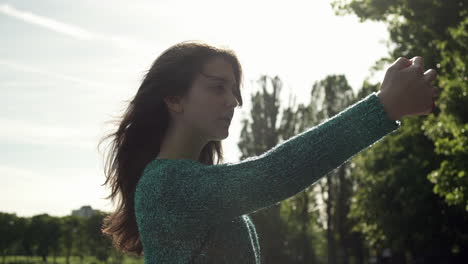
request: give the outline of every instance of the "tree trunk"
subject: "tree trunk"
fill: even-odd
[[[327,222],[327,233],[328,255],[328,264],[336,264],[336,252],[335,241],[333,232],[334,230],[332,220],[332,210],[333,192],[332,188],[331,175],[327,175],[327,190],[328,196],[326,200]]]
[[[307,234],[308,227],[310,222],[309,221],[309,199],[307,191],[302,192],[303,199],[302,218],[301,233],[302,231],[302,242],[303,262],[304,264],[308,263],[312,263],[313,260],[314,262],[313,256],[313,252],[311,252],[311,250],[309,238]]]

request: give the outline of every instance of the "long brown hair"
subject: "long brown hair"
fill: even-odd
[[[145,166],[159,154],[162,139],[168,127],[170,117],[167,106],[162,99],[168,96],[184,96],[188,91],[194,80],[201,71],[204,64],[213,57],[221,56],[232,65],[237,85],[235,95],[239,103],[239,107],[243,105],[240,90],[242,83],[242,69],[235,52],[227,48],[216,47],[198,40],[192,40],[178,43],[168,48],[155,60],[145,76],[136,94],[129,104],[125,112],[111,123],[117,124],[116,131],[102,138],[97,147],[106,139],[111,138],[111,150],[107,156],[104,171],[106,178],[104,185],[109,184],[111,188],[111,193],[106,199],[111,198],[113,205],[118,195],[120,195],[116,211],[104,218],[101,231],[111,238],[113,246],[123,252],[138,256],[143,256],[143,250],[138,231],[134,211],[134,192],[138,181]],[[203,148],[199,157],[199,162],[210,165],[214,165],[214,156],[217,155],[217,164],[224,161],[221,141],[210,141]]]

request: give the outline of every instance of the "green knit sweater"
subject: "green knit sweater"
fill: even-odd
[[[401,126],[401,122],[389,119],[375,91],[327,120],[292,137],[260,155],[251,157],[239,162],[211,165],[207,165],[191,159],[155,159],[147,164],[137,185],[134,198],[135,214],[143,250],[145,264],[178,263],[261,263],[261,252],[255,227],[248,215],[254,212],[276,204],[299,193],[364,149],[370,146]]]

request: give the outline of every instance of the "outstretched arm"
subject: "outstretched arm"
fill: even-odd
[[[206,165],[190,160],[182,160],[172,163],[170,177],[163,188],[170,188],[163,197],[165,201],[188,215],[200,217],[208,217],[216,221],[227,219],[250,213],[275,204],[296,194],[306,188],[365,148],[371,145],[400,126],[400,122],[389,119],[376,93],[373,93],[329,119],[285,141],[259,156],[250,157],[240,162],[215,165]],[[189,164],[179,164],[185,161]]]
[[[302,191],[332,170],[345,162],[364,149],[372,145],[400,126],[400,118],[407,115],[429,114],[432,110],[432,98],[437,91],[429,83],[435,79],[435,71],[430,70],[423,74],[422,57],[416,57],[412,61],[400,56],[387,70],[380,92],[371,94],[327,120],[279,144],[261,155],[248,158],[240,162],[208,166],[192,160],[181,160],[170,163],[165,169],[168,176],[156,187],[166,210],[177,210],[192,219],[196,218],[216,222],[251,213],[273,205]],[[154,168],[150,162],[144,171],[150,174]]]

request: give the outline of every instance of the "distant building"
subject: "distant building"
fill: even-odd
[[[93,210],[91,206],[82,206],[80,209],[76,210],[72,210],[72,216],[79,216],[88,218],[89,217],[95,214],[95,210]]]

